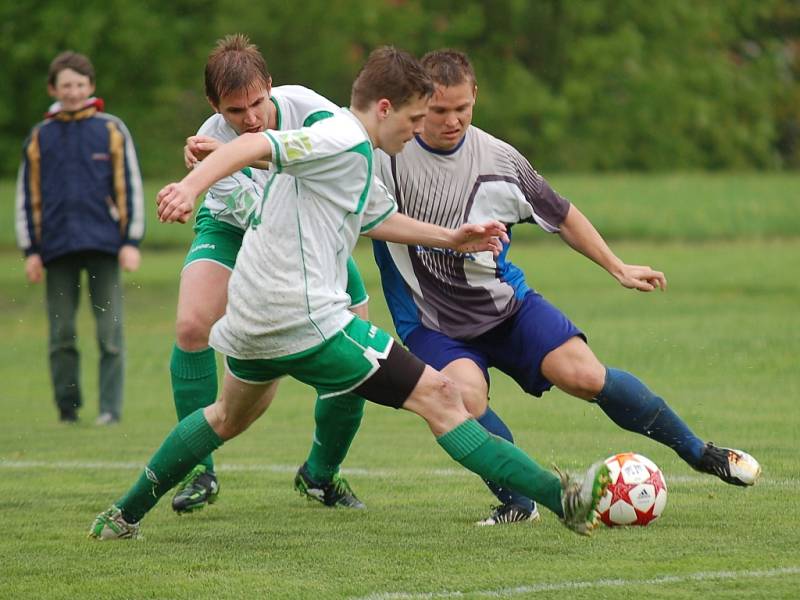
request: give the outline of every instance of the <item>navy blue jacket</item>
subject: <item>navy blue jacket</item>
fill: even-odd
[[[16,229],[18,245],[25,255],[40,254],[44,265],[58,257],[79,251],[94,250],[116,255],[123,244],[138,245],[144,234],[145,221],[141,175],[132,139],[123,122],[118,118],[100,111],[103,101],[92,99],[83,110],[75,112],[57,111],[35,126],[25,143],[17,183],[16,208]]]

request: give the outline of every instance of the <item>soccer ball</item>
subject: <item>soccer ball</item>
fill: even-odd
[[[629,452],[614,455],[605,460],[610,472],[611,483],[597,508],[601,520],[608,526],[636,525],[645,526],[658,518],[665,508],[667,499],[667,488],[662,472],[652,461],[641,455]]]

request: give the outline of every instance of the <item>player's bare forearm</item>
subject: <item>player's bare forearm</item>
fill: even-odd
[[[448,234],[451,230],[435,225],[418,221],[400,213],[395,213],[365,235],[374,239],[410,245],[420,245],[439,248],[450,247],[451,241]]]
[[[621,274],[623,263],[612,251],[588,219],[572,204],[567,215],[561,225],[559,233],[562,239],[571,247],[602,267],[616,278]]]
[[[648,266],[634,265],[628,265],[616,256],[602,237],[592,224],[573,204],[560,228],[560,236],[571,247],[604,268],[624,287],[644,291],[651,291],[655,289],[666,289],[666,279],[663,273],[654,270]]]
[[[184,159],[187,169],[195,168],[197,164],[225,144],[224,142],[215,138],[208,136],[195,135],[187,138],[184,148]],[[266,170],[270,168],[270,163],[266,160],[255,160],[248,165],[259,170]]]
[[[444,228],[440,226],[416,220],[405,215],[395,213],[377,227],[366,233],[370,238],[410,245],[418,245],[436,248],[446,248],[464,252],[492,251],[495,256],[502,250],[502,242],[508,242],[505,225],[493,220],[484,224],[466,224],[455,230]]]

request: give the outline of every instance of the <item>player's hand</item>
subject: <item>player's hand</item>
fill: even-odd
[[[160,222],[170,223],[175,222],[186,223],[189,219],[194,209],[194,203],[195,199],[182,182],[168,184],[159,191],[156,198],[158,218]]]
[[[35,284],[41,282],[43,278],[44,269],[42,260],[40,254],[30,254],[25,261],[25,272],[28,282]]]
[[[662,272],[653,270],[650,266],[629,265],[624,264],[619,274],[615,275],[620,284],[627,288],[647,292],[657,289],[666,290],[667,286],[666,278]]]
[[[198,162],[204,159],[222,144],[214,138],[206,136],[195,135],[187,138],[184,148],[184,161],[187,169],[192,169],[196,166]]]
[[[139,269],[141,262],[141,255],[138,247],[128,244],[121,246],[118,255],[118,262],[123,271],[129,272],[133,272]]]
[[[454,248],[460,252],[472,252],[491,251],[496,258],[503,249],[503,243],[507,243],[509,240],[506,230],[506,226],[498,221],[493,220],[482,224],[476,224],[466,223],[454,231]]]

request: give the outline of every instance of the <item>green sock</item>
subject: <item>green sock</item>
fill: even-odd
[[[170,368],[173,398],[178,419],[181,420],[193,413],[199,408],[203,408],[210,405],[216,400],[217,390],[217,371],[214,350],[210,348],[196,352],[187,352],[174,345],[171,357]],[[213,458],[208,454],[198,462],[204,465],[210,473],[214,471]]]
[[[153,456],[142,474],[132,488],[115,505],[121,509],[125,520],[130,523],[139,521],[158,501],[166,493],[187,475],[197,463],[200,457],[205,456],[222,445],[223,441],[210,426],[204,416],[202,409],[198,409],[176,425]]]
[[[308,472],[316,482],[327,482],[338,472],[359,427],[364,411],[365,399],[351,393],[324,399],[317,398],[315,409],[315,419],[316,427],[313,442],[307,461]]]
[[[480,475],[483,479],[492,481],[506,488],[517,490],[562,517],[561,496],[562,489],[559,478],[551,472],[542,468],[519,448],[496,436],[492,435],[473,419],[470,419],[439,437],[437,441],[450,456],[466,468]]]

